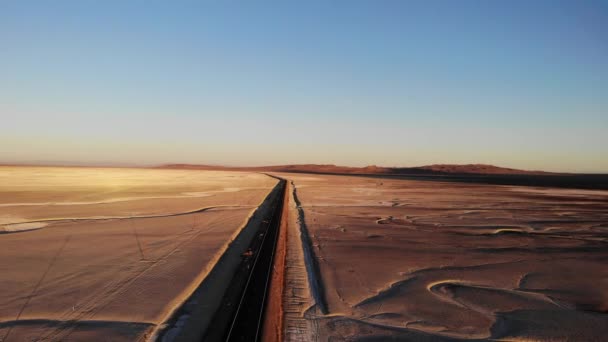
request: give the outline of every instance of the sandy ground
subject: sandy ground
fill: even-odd
[[[125,341],[145,339],[183,302],[210,269],[220,250],[243,224],[276,183],[274,179],[260,174],[233,172],[127,169],[0,167],[0,299],[0,341],[82,341],[94,339]]]
[[[562,341],[603,341],[608,332],[608,192],[380,179],[341,176],[278,174],[294,182],[304,215],[302,225],[308,230],[318,270],[319,283],[322,288],[321,302],[307,309],[312,297],[307,290],[299,305],[297,295],[285,299],[286,308],[285,331],[286,340],[348,340],[383,341],[388,339],[421,341],[476,339]],[[300,291],[303,281],[297,277],[304,272],[296,248],[291,247],[287,256],[286,284]],[[289,245],[293,244],[295,231],[291,226]],[[320,313],[319,306],[326,306],[327,314]],[[289,308],[295,308],[296,313],[290,314]]]

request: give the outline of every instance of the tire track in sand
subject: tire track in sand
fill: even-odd
[[[38,290],[48,274],[65,248],[67,244],[71,238],[71,235],[67,235],[60,247],[51,259],[45,271],[41,276],[23,305],[15,318],[15,322],[19,320],[25,309],[29,304],[33,297],[34,298]],[[13,325],[8,330],[4,337],[0,341],[7,341],[9,336],[12,331]]]

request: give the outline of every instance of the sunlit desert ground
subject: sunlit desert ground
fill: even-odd
[[[88,340],[129,341],[147,338],[185,299],[205,276],[223,249],[276,183],[275,179],[260,174],[235,172],[100,168],[0,167],[0,341],[84,341]]]
[[[287,340],[385,340],[389,338],[413,341],[463,339],[603,341],[608,334],[608,191],[596,191],[379,179],[358,177],[280,174],[293,182],[304,213],[304,223],[311,237],[312,249],[318,262],[322,301],[326,304],[327,314],[320,313],[319,303],[311,308],[297,304],[308,295],[287,294],[287,309],[300,307],[309,324],[290,325],[288,317],[286,329]],[[302,271],[298,274],[287,274],[287,283],[297,283]]]

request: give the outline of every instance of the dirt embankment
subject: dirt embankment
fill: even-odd
[[[222,299],[240,264],[244,254],[262,223],[268,216],[276,199],[281,190],[278,183],[257,209],[252,214],[245,225],[238,232],[225,247],[223,252],[206,277],[183,305],[165,322],[155,338],[161,341],[190,341],[201,340],[205,335],[214,316],[221,304]]]
[[[319,267],[315,253],[312,248],[312,241],[308,229],[306,225],[305,214],[297,195],[297,191],[295,186],[292,182],[293,195],[294,203],[295,203],[298,215],[298,224],[300,231],[300,235],[309,285],[313,298],[318,308],[322,314],[327,314],[328,311],[324,293],[324,289],[320,275]]]
[[[288,182],[284,197],[283,209],[281,216],[281,222],[273,265],[273,269],[270,282],[265,314],[265,319],[262,336],[262,340],[266,342],[278,342],[283,341],[283,322],[284,318],[283,295],[286,290],[285,283],[285,273],[287,253],[288,237],[289,203],[291,187]]]

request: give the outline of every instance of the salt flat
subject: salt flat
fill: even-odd
[[[0,167],[0,300],[0,341],[46,340],[77,341],[96,340],[130,341],[148,338],[185,299],[205,276],[222,250],[276,183],[275,179],[260,174],[240,172],[101,168]]]
[[[287,313],[285,332],[286,340],[348,340],[383,341],[389,338],[396,340],[475,340],[482,339],[551,341],[555,340],[600,341],[608,334],[608,202],[608,192],[403,180],[341,176],[280,174],[293,182],[303,215],[301,224],[308,231],[318,270],[317,278],[321,291],[320,297],[292,295],[288,287],[284,306],[296,313]],[[287,271],[287,284],[300,282],[303,269]],[[302,315],[308,323],[296,322]]]

